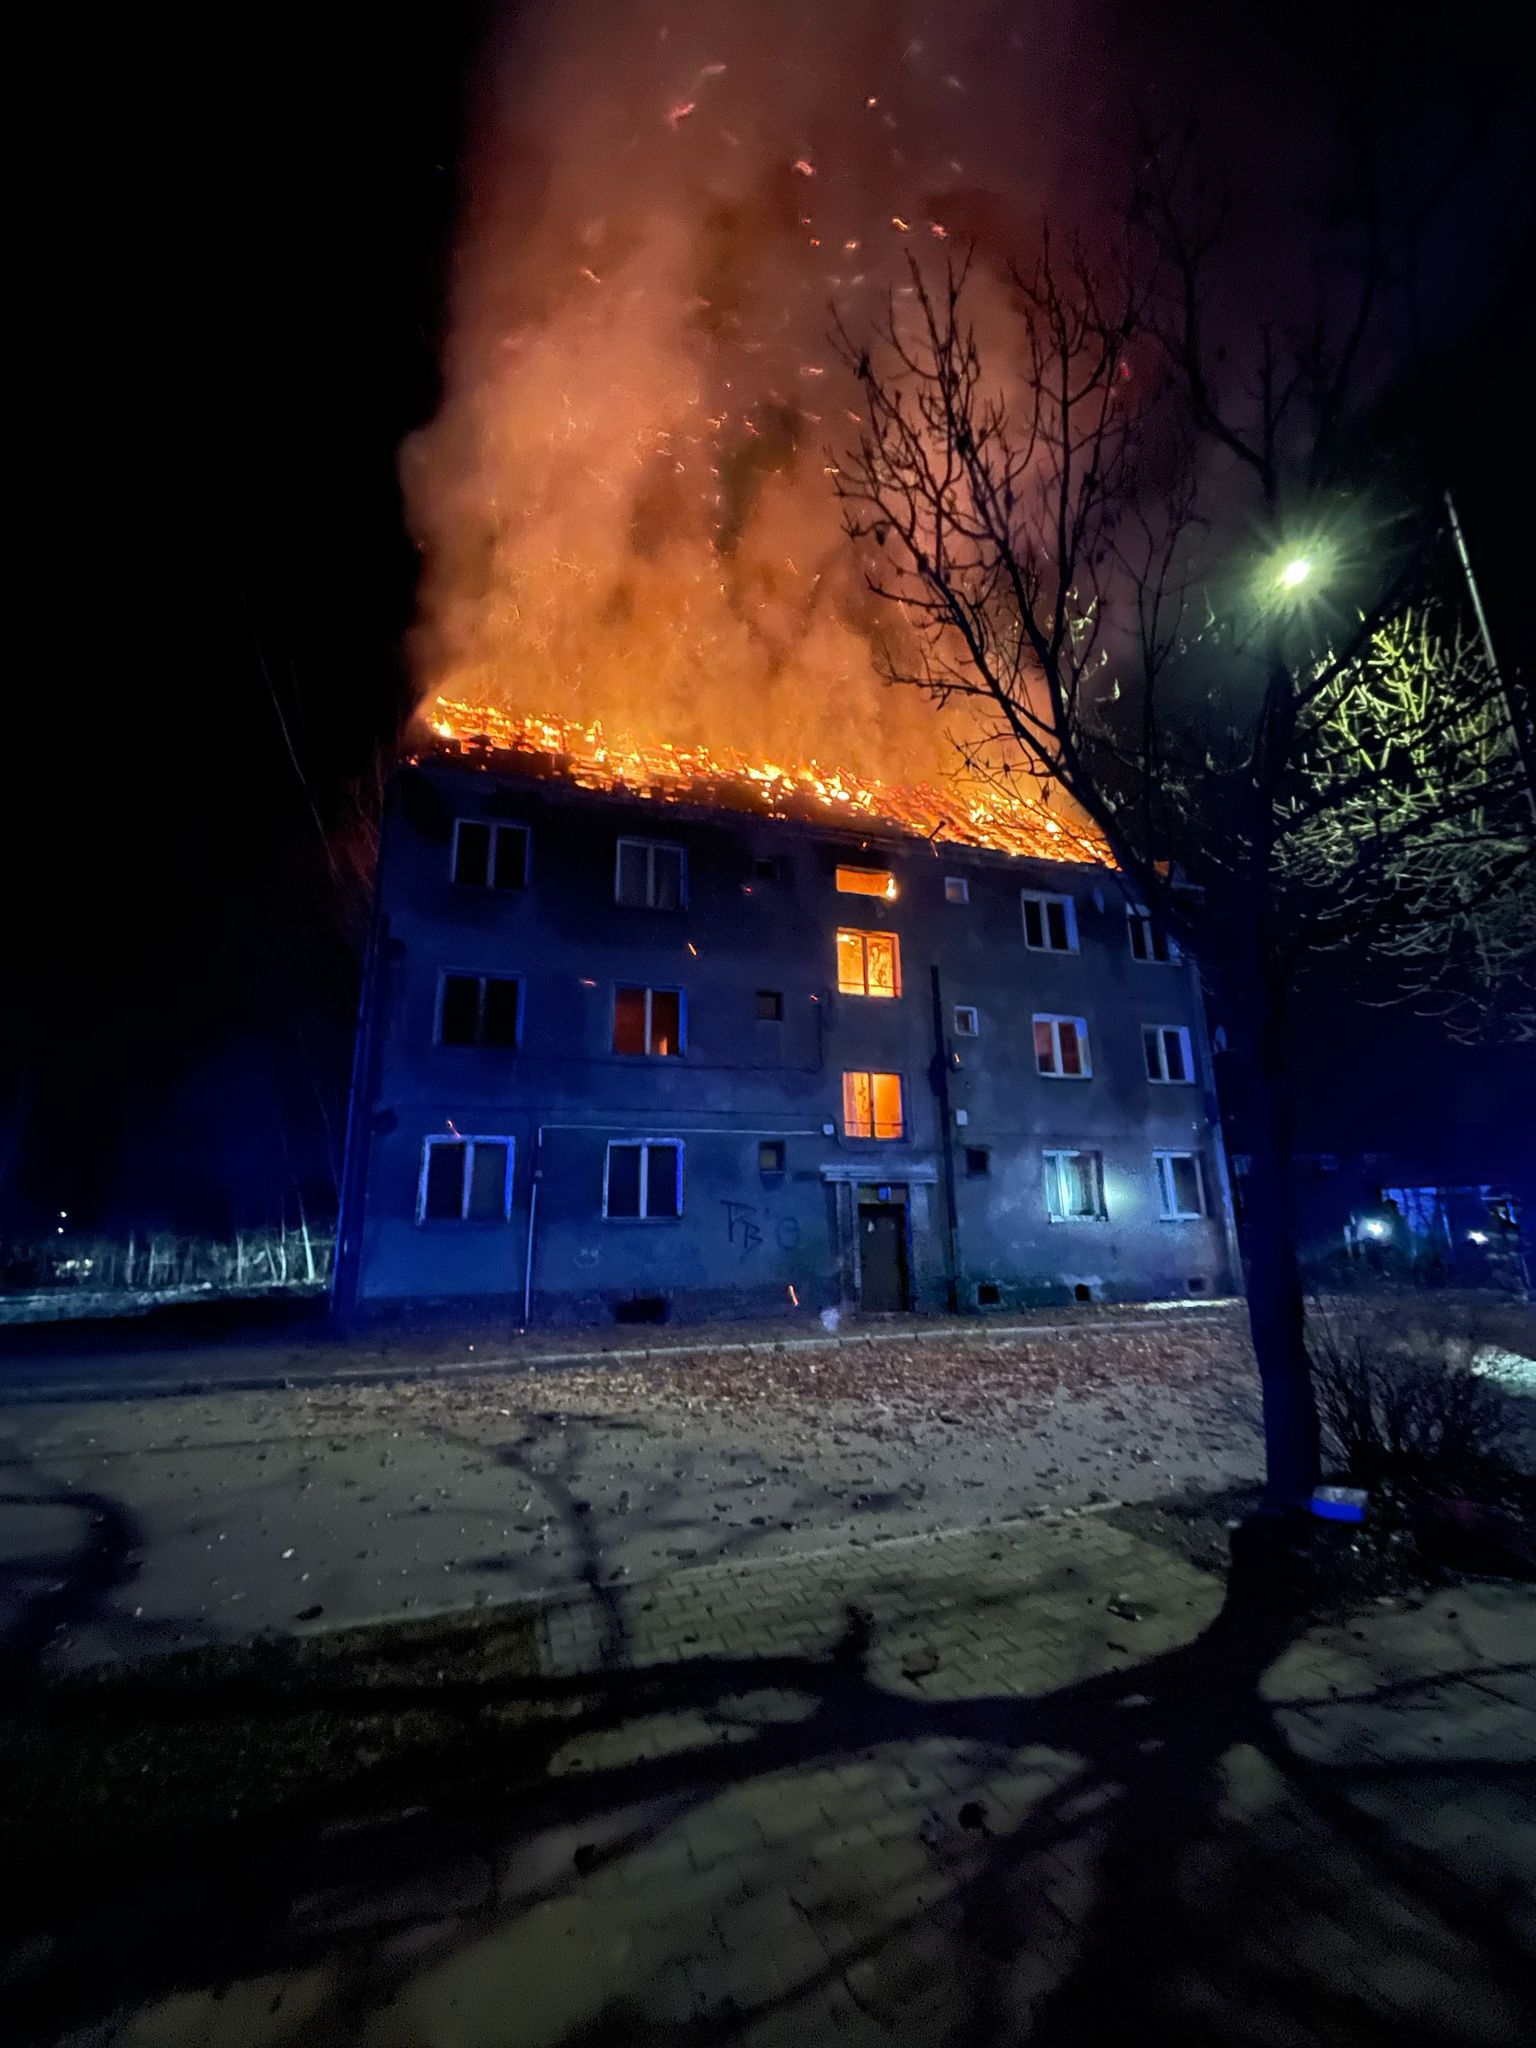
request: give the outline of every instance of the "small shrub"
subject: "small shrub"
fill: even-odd
[[[1307,1328],[1325,1444],[1351,1481],[1367,1488],[1388,1484],[1409,1493],[1486,1493],[1515,1438],[1512,1402],[1503,1389],[1473,1368],[1479,1353],[1490,1340],[1477,1312],[1406,1315],[1402,1305],[1395,1310],[1312,1312]]]

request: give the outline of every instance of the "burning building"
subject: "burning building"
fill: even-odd
[[[1055,1300],[1169,1297],[1228,1292],[1235,1270],[1228,1191],[1196,974],[1087,850],[1040,806],[1003,817],[945,803],[944,796],[604,743],[545,721],[522,721],[420,759],[398,773],[386,810],[354,1085],[337,1267],[337,1306],[346,1317],[439,1308],[528,1321],[1000,1308]]]

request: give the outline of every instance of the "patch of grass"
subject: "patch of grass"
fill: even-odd
[[[129,1670],[117,1668],[40,1682],[0,1714],[0,1800],[6,1815],[7,1853],[13,1870],[26,1870],[38,1900],[63,1889],[89,1841],[92,1858],[133,1868],[154,1864],[217,1836],[262,1833],[278,1821],[330,1821],[386,1796],[392,1804],[424,1797],[446,1776],[462,1775],[467,1746],[477,1754],[536,1715],[526,1695],[538,1672],[533,1618],[525,1613],[440,1618],[182,1654]]]

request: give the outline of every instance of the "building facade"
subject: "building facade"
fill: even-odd
[[[400,772],[386,808],[351,1105],[335,1291],[343,1318],[442,1309],[529,1322],[848,1311],[994,1310],[1059,1300],[1177,1298],[1231,1292],[1235,1276],[1231,1210],[1197,978],[1101,868],[1033,860],[889,832],[668,803],[433,759]]]

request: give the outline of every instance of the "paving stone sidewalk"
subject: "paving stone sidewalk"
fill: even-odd
[[[1304,1629],[1223,1602],[1223,1583],[1099,1513],[692,1571],[547,1607],[540,1626],[548,1689],[596,1684],[612,1711],[554,1749],[548,1792],[411,1862],[381,1844],[369,1883],[299,1897],[291,1913],[295,1966],[237,1984],[205,1984],[190,1957],[184,1991],[70,2040],[142,2048],[353,2042],[384,2048],[630,2048],[643,2044],[999,2044],[1015,2042],[1488,2043],[1536,2039],[1531,1993],[1536,1946],[1536,1598],[1527,1590],[1473,1584]]]

